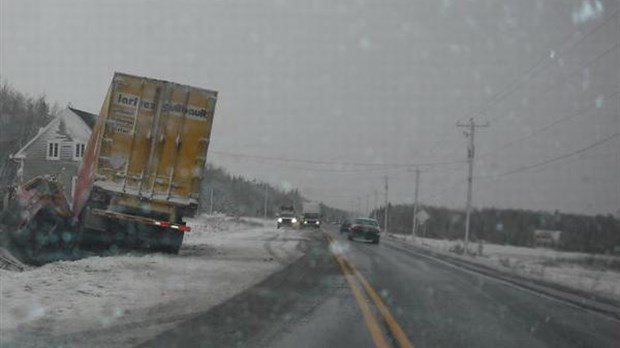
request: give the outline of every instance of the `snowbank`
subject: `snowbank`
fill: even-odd
[[[594,255],[576,252],[565,252],[541,248],[534,248],[489,244],[483,244],[482,254],[474,257],[460,255],[450,252],[458,245],[463,245],[462,241],[453,241],[424,238],[417,237],[415,243],[410,236],[391,235],[392,237],[410,244],[423,247],[455,257],[460,257],[501,271],[532,279],[547,281],[614,300],[620,302],[620,271],[618,267],[620,263],[620,257],[608,255]],[[470,243],[470,249],[478,253],[478,247],[477,243]]]
[[[277,230],[267,221],[230,218],[223,216],[202,216],[187,222],[194,228],[186,237],[179,255],[141,254],[107,257],[93,257],[71,262],[57,262],[22,272],[0,271],[0,342],[17,341],[26,345],[36,345],[35,340],[44,340],[44,335],[57,336],[115,327],[115,346],[132,345],[166,328],[160,323],[173,323],[204,311],[250,287],[301,256],[298,245],[303,238],[297,231]],[[72,344],[75,345],[95,345],[92,340]],[[132,331],[126,327],[140,327]]]

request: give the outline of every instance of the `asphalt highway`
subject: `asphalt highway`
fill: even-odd
[[[331,226],[322,231],[299,231],[311,239],[305,246],[307,255],[291,266],[224,304],[146,342],[143,346],[266,347],[618,347],[620,343],[620,321],[575,306],[552,297],[538,294],[490,277],[461,269],[417,253],[399,248],[397,243],[383,238],[379,245],[347,240]]]

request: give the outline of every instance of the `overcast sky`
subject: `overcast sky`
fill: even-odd
[[[619,0],[417,0],[335,1],[331,0],[189,1],[60,1],[0,0],[0,76],[21,91],[33,95],[45,94],[50,101],[97,113],[115,70],[218,90],[219,96],[208,160],[233,172],[287,188],[298,187],[307,196],[342,208],[366,208],[367,197],[373,206],[375,190],[383,201],[383,176],[389,176],[390,201],[397,203],[413,201],[414,173],[412,164],[447,162],[443,165],[422,165],[420,196],[422,203],[465,206],[467,139],[456,123],[474,115],[477,122],[491,124],[476,131],[476,165],[474,187],[474,205],[591,213],[616,213],[620,211],[620,135],[620,37]],[[527,169],[547,160],[551,163]]]

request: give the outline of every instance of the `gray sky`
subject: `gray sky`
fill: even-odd
[[[209,159],[232,172],[285,187],[298,186],[306,196],[340,207],[365,209],[368,194],[372,205],[376,189],[382,202],[384,174],[390,176],[390,200],[396,203],[413,201],[413,169],[393,164],[465,161],[467,140],[456,124],[488,104],[475,120],[491,124],[477,133],[476,175],[488,177],[475,180],[474,205],[614,214],[620,210],[620,139],[619,135],[582,153],[518,173],[495,176],[572,153],[620,132],[620,4],[618,0],[453,0],[334,1],[330,0],[192,1],[60,1],[0,0],[0,75],[18,89],[33,95],[46,94],[49,100],[97,113],[114,71],[149,76],[220,91]],[[466,164],[457,163],[422,167],[421,202],[464,207]],[[281,158],[287,161],[234,156],[230,154]],[[342,164],[301,162],[306,160],[333,162]]]

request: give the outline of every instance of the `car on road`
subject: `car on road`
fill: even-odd
[[[344,221],[343,221],[340,227],[340,230],[339,230],[341,234],[344,233],[348,233],[350,229],[351,223],[350,221],[346,220]]]
[[[374,244],[378,244],[380,239],[380,229],[379,224],[377,220],[372,218],[361,217],[353,220],[349,228],[348,237],[346,237],[350,240],[359,239],[363,239],[367,241],[370,241]]]

